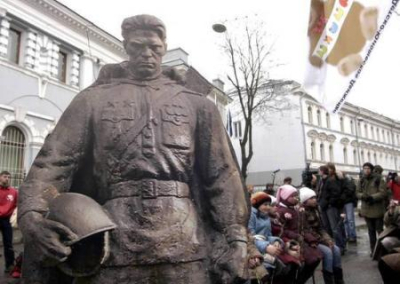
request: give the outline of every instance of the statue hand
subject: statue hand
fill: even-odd
[[[238,283],[242,283],[247,278],[246,274],[248,257],[247,256],[247,243],[239,241],[235,241],[230,244],[230,247],[224,254],[217,262],[218,269],[219,269],[222,275],[222,279],[221,283],[225,284]]]
[[[39,262],[46,266],[54,266],[61,262],[65,261],[67,257],[71,254],[71,249],[63,243],[75,240],[79,237],[71,231],[71,230],[60,223],[46,219],[39,213],[35,212],[30,212],[22,217],[19,224],[25,240],[25,244],[32,246],[37,253]]]

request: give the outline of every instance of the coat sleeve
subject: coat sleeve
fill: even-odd
[[[358,200],[361,200],[363,194],[361,184],[361,180],[360,178],[357,182],[356,187],[356,195]]]
[[[379,184],[378,191],[370,196],[375,200],[373,201],[380,201],[384,200],[387,196],[387,187],[386,183],[383,178],[379,178]]]
[[[222,232],[225,236],[228,242],[237,241],[247,241],[246,230],[249,218],[249,200],[239,170],[235,155],[224,127],[219,113],[215,105],[210,101],[205,98],[202,98],[201,106],[198,107],[197,125],[196,132],[196,164],[198,165],[200,176],[205,187],[205,203],[209,210],[213,226],[218,231]]]
[[[27,213],[32,211],[44,214],[48,209],[48,202],[59,193],[69,191],[74,175],[78,169],[81,161],[86,152],[88,144],[88,139],[90,110],[85,93],[79,93],[73,100],[61,117],[57,125],[51,134],[47,137],[43,146],[34,161],[25,181],[19,191],[19,220]]]

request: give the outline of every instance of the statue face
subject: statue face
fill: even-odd
[[[124,46],[126,51],[129,56],[129,59],[132,70],[137,77],[141,79],[151,78],[161,73],[161,67],[162,57],[166,51],[166,44],[160,38],[156,32],[148,30],[135,30],[137,31],[132,31],[124,41]]]

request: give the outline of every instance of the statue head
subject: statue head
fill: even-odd
[[[127,18],[123,21],[122,26],[123,45],[129,57],[130,67],[134,75],[139,79],[145,79],[157,77],[161,72],[161,64],[163,55],[165,55],[167,47],[166,40],[166,28],[162,21],[155,17],[150,15],[139,15]]]

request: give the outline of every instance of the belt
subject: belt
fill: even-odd
[[[187,184],[182,182],[174,181],[167,181],[152,179],[145,179],[137,181],[131,181],[121,182],[110,186],[111,192],[111,198],[129,197],[134,196],[139,196],[143,199],[151,199],[156,198],[162,196],[171,196],[185,198],[189,197],[189,188]]]

